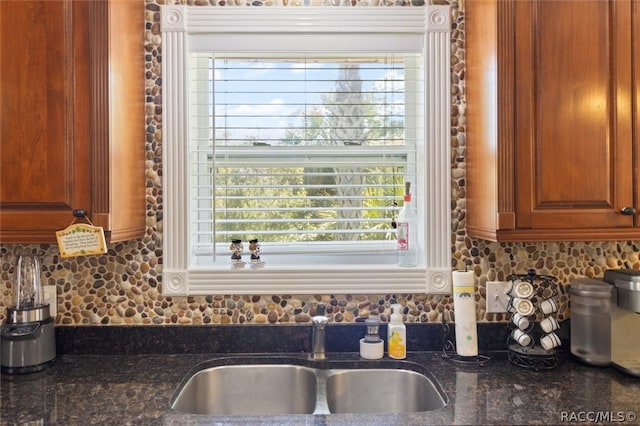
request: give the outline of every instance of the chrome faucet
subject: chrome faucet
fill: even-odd
[[[311,352],[309,358],[312,360],[326,360],[325,337],[325,328],[328,323],[329,319],[328,317],[321,315],[316,316],[312,317],[312,327],[311,348]]]

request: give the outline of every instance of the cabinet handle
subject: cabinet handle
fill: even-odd
[[[635,208],[631,207],[623,207],[621,210],[621,214],[624,215],[633,216],[631,215],[636,215],[637,212]]]

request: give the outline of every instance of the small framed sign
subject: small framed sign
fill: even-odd
[[[94,226],[89,224],[79,223],[73,223],[63,230],[55,232],[61,256],[65,258],[86,255],[102,254],[106,253],[106,243],[103,228]]]

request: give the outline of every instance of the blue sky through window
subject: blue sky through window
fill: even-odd
[[[276,145],[286,144],[282,141],[292,130],[304,133],[306,115],[328,115],[340,75],[340,68],[346,63],[355,63],[344,58],[284,60],[268,59],[221,58],[215,60],[215,98],[217,144],[234,145],[250,145],[255,141]],[[362,98],[375,106],[367,109],[365,120],[374,120],[378,123],[401,118],[404,113],[404,65],[400,59],[380,57],[368,60],[358,59]]]

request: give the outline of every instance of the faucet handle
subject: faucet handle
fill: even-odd
[[[316,327],[322,328],[328,324],[329,320],[330,319],[326,316],[322,315],[316,315],[311,318],[312,324]]]
[[[311,318],[313,327],[312,326],[311,348],[311,352],[309,356],[310,360],[326,360],[325,339],[325,328],[328,323],[329,319],[328,317],[321,315],[316,315]]]

